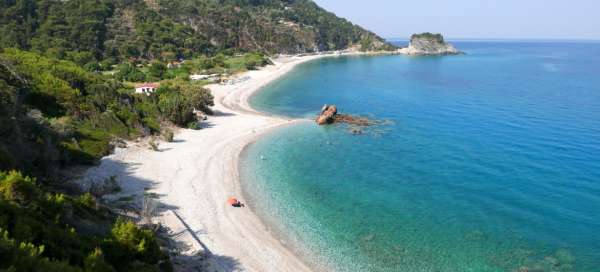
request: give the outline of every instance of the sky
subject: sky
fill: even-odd
[[[442,33],[446,38],[489,39],[575,39],[600,40],[600,0],[431,0],[313,0],[320,6],[363,27],[376,33],[385,38],[408,38],[412,33],[429,32]]]

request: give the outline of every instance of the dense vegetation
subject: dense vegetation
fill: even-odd
[[[107,67],[127,59],[151,59],[172,60],[210,54],[227,49],[239,51],[257,51],[265,53],[295,53],[344,49],[354,46],[364,50],[390,47],[381,38],[319,7],[310,0],[132,0],[124,1],[91,0],[11,0],[0,2],[0,46],[33,50],[62,59],[69,59],[80,65]]]
[[[435,34],[427,32],[423,32],[425,33],[417,34],[413,34],[411,37],[411,41],[417,39],[422,39],[434,41],[434,42],[442,44],[444,43],[444,39],[442,35],[438,33]]]
[[[93,197],[89,193],[75,198],[61,193],[49,193],[41,189],[34,178],[26,177],[15,171],[0,173],[0,271],[30,271],[53,272],[88,271],[100,272],[123,271],[172,271],[167,255],[162,252],[152,231],[138,228],[134,223],[120,219],[115,221],[109,211],[97,206]]]

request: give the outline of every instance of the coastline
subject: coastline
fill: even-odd
[[[207,85],[215,98],[214,115],[204,122],[204,128],[198,131],[183,129],[176,134],[174,143],[161,142],[158,152],[152,151],[140,144],[130,143],[127,148],[117,149],[115,153],[102,159],[100,165],[88,170],[82,179],[86,183],[103,182],[113,176],[123,191],[105,197],[106,201],[116,201],[125,197],[133,197],[138,204],[143,202],[144,194],[151,193],[157,196],[159,211],[153,220],[168,228],[183,255],[193,256],[204,255],[204,258],[179,258],[174,264],[183,271],[201,260],[203,267],[215,271],[312,271],[302,259],[291,251],[250,208],[233,209],[224,203],[230,197],[236,197],[245,202],[239,177],[239,158],[245,147],[273,129],[301,121],[272,116],[256,111],[250,107],[248,100],[256,91],[291,71],[299,64],[320,58],[351,54],[325,54],[297,57],[279,57],[274,63],[259,70],[245,72],[240,76],[250,76],[249,80],[233,85]],[[351,55],[362,55],[367,53],[359,53]]]
[[[448,260],[452,261],[452,259],[461,260],[461,262],[457,262],[452,266],[457,267],[467,267],[473,263],[471,262],[475,259],[465,258],[464,259],[460,256],[470,257],[468,256],[475,256],[472,254],[468,254],[462,255],[464,254],[460,252],[464,252],[468,253],[468,249],[473,249],[477,250],[479,248],[478,245],[482,246],[483,245],[479,240],[473,241],[467,241],[463,243],[464,237],[470,237],[471,229],[467,228],[466,230],[466,234],[463,238],[462,232],[463,234],[462,229],[457,228],[456,230],[452,230],[455,235],[450,235],[434,236],[430,236],[428,231],[433,229],[423,228],[423,235],[417,235],[414,241],[418,243],[413,244],[419,246],[419,239],[417,239],[419,236],[424,237],[431,237],[430,244],[436,244],[433,243],[443,239],[435,239],[440,238],[451,237],[457,239],[454,241],[449,241],[449,243],[445,244],[443,249],[454,249],[456,245],[461,247],[465,249],[464,251],[445,251],[450,253],[438,258],[430,258],[432,267],[435,266],[440,267],[444,267],[444,265],[448,264]],[[209,249],[214,251],[213,253],[218,256],[213,259],[220,260],[215,263],[222,263],[229,264],[233,263],[233,265],[228,268],[235,267],[235,269],[212,269],[206,271],[211,271],[218,270],[216,271],[229,270],[229,271],[246,270],[261,269],[265,267],[273,267],[271,265],[279,265],[275,263],[281,261],[277,260],[269,264],[262,263],[258,264],[260,266],[254,266],[250,268],[246,264],[246,259],[240,258],[237,256],[230,256],[232,255],[226,256],[233,258],[236,262],[230,262],[225,258],[220,258],[224,256],[223,251],[219,252],[214,249],[210,244],[210,248]],[[262,216],[263,209],[259,206],[257,207],[253,205],[255,201],[252,199],[241,199],[249,201],[249,206],[253,208],[256,207],[256,208],[253,212],[259,216],[259,220],[263,219],[262,220],[263,226],[264,228],[261,233],[266,233],[271,235],[274,240],[277,240],[277,235],[281,233],[272,230],[267,227],[271,226],[274,230],[279,225],[272,224],[270,223],[274,222],[269,220],[270,218]],[[192,230],[197,232],[202,242],[206,243],[210,242],[214,243],[218,243],[218,241],[206,241],[209,239],[215,239],[219,237],[213,235],[214,230],[209,230],[208,228],[204,229],[204,225],[191,225],[191,222],[190,225],[194,229]],[[152,167],[143,166],[140,162],[145,162],[146,158],[142,159],[138,158],[133,158],[133,160],[124,160],[123,164],[131,164],[126,169],[131,172],[121,175],[124,176],[133,175],[137,175],[138,171],[133,168],[144,167],[145,171],[146,171]],[[491,257],[498,256],[503,256],[499,254],[505,251],[509,253],[514,249],[510,246],[506,248],[495,248],[494,241],[490,239],[489,247],[488,251]],[[186,217],[182,219],[184,219],[187,221],[191,220],[195,220],[194,216],[202,217],[212,212],[213,211],[204,209],[205,210],[193,211],[191,213],[191,219]],[[415,262],[415,267],[430,267],[428,266],[424,266],[425,264],[429,265],[427,258],[422,258],[418,256],[420,255],[415,254],[412,259],[419,260],[426,260],[422,263],[420,262]],[[176,178],[186,176],[192,179],[196,179],[196,176],[191,176],[188,174],[179,176],[179,173],[165,173],[165,178]],[[187,130],[183,130],[181,133],[177,133],[176,140],[177,141],[176,145],[182,145],[186,143],[183,141],[184,137],[180,137],[180,134],[187,133]],[[173,167],[164,168],[166,169],[161,169],[161,164],[153,162],[153,166],[158,166],[156,169],[160,171],[165,170],[162,172],[169,172],[173,171]],[[171,148],[171,144],[161,144],[160,149],[161,147],[162,153],[171,152],[171,151],[166,149]],[[494,260],[490,258],[481,258],[481,262],[477,262],[481,264],[480,268],[485,266],[488,265],[487,260]],[[212,163],[212,167],[223,168],[220,164],[229,164],[228,160],[216,163]],[[146,155],[151,154],[148,156],[153,156],[158,153],[154,152],[154,153],[146,151],[147,150],[143,150],[138,153],[144,155],[139,157],[147,156]],[[245,175],[243,175],[241,180],[243,185],[249,184],[253,184],[251,179],[247,181]],[[178,241],[191,241],[194,243],[191,238],[187,237],[183,237],[186,235],[178,236]],[[494,233],[489,236],[492,237],[492,235],[497,238],[504,238],[503,233]],[[209,133],[209,130],[217,129],[216,125],[215,127],[208,128],[199,132],[204,133]],[[203,181],[199,180],[198,181],[194,180],[194,181],[186,183],[192,185],[192,187],[197,183],[201,183]],[[240,237],[237,241],[240,243],[246,243],[246,239]],[[263,131],[253,139],[255,140],[259,137],[265,137]],[[260,255],[264,255],[262,249],[252,254]],[[212,189],[208,189],[204,190],[203,195],[205,191],[210,197]],[[300,258],[301,262],[304,255],[301,254],[304,252],[300,252],[296,258]],[[260,153],[254,153],[254,158],[248,158],[258,162],[256,154]],[[232,157],[235,162],[236,154],[231,154],[226,157]],[[221,118],[226,116],[220,112],[216,117]],[[178,208],[177,213],[181,212],[185,209],[174,206],[173,207]],[[211,126],[213,122],[213,117],[210,117],[209,122],[209,126]],[[196,190],[196,188],[189,188],[188,186],[181,186],[186,187],[189,191]],[[584,263],[593,263],[593,260],[584,260]],[[477,234],[476,238],[480,236],[480,232],[473,231],[473,233]],[[165,183],[165,180],[159,180],[155,183]],[[432,222],[428,220],[425,220],[420,222],[417,221],[417,223],[426,222],[424,223]],[[332,70],[325,70],[325,72],[336,72],[333,68]],[[217,101],[221,106],[223,103],[223,99]],[[311,265],[310,258],[305,258],[309,262],[304,262]],[[231,86],[230,92],[234,92],[235,87]],[[300,70],[295,70],[292,75],[292,77]],[[406,199],[406,203],[410,202],[410,198],[403,198]],[[361,238],[363,238],[362,233],[357,233],[361,236],[355,236]],[[277,256],[281,256],[281,252],[276,252]],[[118,182],[123,183],[123,182],[119,176]],[[295,247],[290,247],[293,254]],[[411,207],[410,205],[406,206],[402,205],[397,205],[403,207]],[[231,96],[228,100],[233,101],[236,99],[233,99]],[[228,94],[224,94],[220,97],[224,98]],[[373,228],[372,231],[379,230],[378,228]],[[351,256],[354,254],[345,254],[345,256]],[[244,258],[253,258],[253,256],[247,256]],[[456,89],[451,90],[456,90],[460,88],[460,86],[456,86]],[[294,269],[294,267],[287,267],[287,269]],[[499,91],[503,88],[499,88],[494,90]],[[457,116],[461,116],[460,112],[455,115]],[[219,202],[219,199],[214,199],[215,202]],[[266,271],[270,271],[271,269],[264,268]],[[366,236],[369,240],[371,239],[371,236]],[[131,183],[137,182],[136,180],[132,180]],[[442,216],[437,218],[447,218],[442,215]],[[439,120],[447,120],[445,117]],[[278,237],[286,237],[285,232],[284,235]],[[319,270],[316,266],[314,269],[318,271]],[[257,260],[257,262],[262,262],[262,259],[261,260]],[[194,151],[195,152],[199,151],[196,148]],[[199,222],[203,222],[201,217]],[[404,223],[401,222],[397,225],[404,224]],[[494,225],[490,228],[494,230]],[[453,254],[453,252],[458,252],[460,253]],[[171,162],[162,162],[168,164]],[[184,182],[178,182],[179,185]],[[170,220],[168,217],[164,220]],[[348,88],[339,88],[342,89],[350,89]],[[199,248],[196,244],[194,247]],[[201,137],[197,133],[196,136]],[[178,148],[178,152],[182,152]],[[189,158],[184,158],[182,159],[186,160]],[[246,195],[250,197],[254,195]],[[176,229],[176,227],[172,227],[172,229]],[[542,252],[545,248],[541,248]],[[209,258],[210,262],[213,258]],[[184,146],[189,147],[189,144]],[[485,244],[486,248],[489,245]],[[499,69],[503,67],[500,65]],[[529,143],[536,143],[533,141]],[[190,156],[190,158],[196,158],[191,156]],[[488,195],[492,197],[495,195]],[[380,224],[384,226],[387,224]],[[507,240],[511,238],[508,236]],[[539,69],[542,68],[535,66]],[[249,94],[246,96],[251,97]],[[478,68],[476,66],[472,68]],[[261,86],[263,86],[267,83],[265,83]],[[502,86],[500,83],[498,86]],[[515,94],[519,94],[516,91]],[[435,103],[429,105],[435,105]],[[510,118],[505,120],[511,120]],[[166,146],[168,148],[162,148]],[[132,149],[137,147],[131,147]],[[181,195],[187,195],[186,193]],[[177,195],[173,196],[177,198]],[[488,201],[483,203],[489,203]],[[175,222],[174,225],[178,225]],[[437,230],[434,227],[433,230]],[[179,233],[176,230],[175,233]],[[382,233],[381,231],[376,233]],[[309,238],[304,240],[310,240]],[[533,245],[532,248],[536,248]],[[578,252],[573,254],[579,254]],[[540,258],[546,256],[540,256]],[[507,262],[513,260],[507,260]],[[317,262],[318,265],[321,262]],[[179,271],[185,271],[184,269]],[[453,105],[451,104],[445,104],[448,105]],[[132,152],[131,150],[127,153]],[[585,246],[583,249],[586,250]],[[314,66],[319,66],[318,64]],[[255,91],[251,93],[256,93]],[[426,114],[428,112],[423,112]],[[268,131],[273,131],[272,129]],[[187,153],[192,153],[191,151]],[[221,169],[220,171],[225,171]],[[186,201],[185,199],[181,201]],[[502,202],[498,204],[503,204]],[[226,223],[230,221],[225,221]],[[364,234],[369,234],[368,232]],[[253,248],[258,248],[257,246]],[[486,257],[482,255],[481,257]],[[260,257],[261,259],[265,257]],[[239,263],[237,265],[234,263]],[[514,267],[519,267],[518,265]],[[229,135],[229,132],[226,133]],[[267,155],[268,153],[263,154]],[[474,215],[477,216],[477,213]],[[284,270],[285,268],[280,269]],[[511,63],[507,63],[510,65]],[[343,261],[340,263],[344,263]],[[493,265],[493,263],[489,265]],[[285,241],[284,246],[285,248]],[[244,174],[244,172],[241,173]],[[238,182],[239,185],[239,179]],[[269,189],[269,187],[266,188]],[[154,191],[154,189],[151,190]],[[450,94],[453,95],[455,94]],[[250,142],[252,141],[247,141]],[[155,155],[158,156],[160,155]],[[230,166],[225,166],[228,167]],[[417,169],[419,168],[414,168]],[[213,185],[208,185],[211,186]],[[171,191],[166,191],[169,192]],[[204,197],[206,196],[201,196]],[[430,206],[433,207],[435,206]],[[166,221],[169,222],[171,221]],[[395,224],[390,224],[393,225]],[[536,261],[538,260],[533,260]],[[239,172],[238,173],[239,176]]]

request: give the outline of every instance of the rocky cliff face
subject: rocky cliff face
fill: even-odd
[[[454,46],[450,44],[445,42],[443,36],[440,34],[423,33],[421,34],[416,34],[412,35],[410,40],[409,47],[400,49],[400,53],[411,55],[451,55],[462,54]]]

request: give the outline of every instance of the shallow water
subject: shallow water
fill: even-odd
[[[522,267],[537,268],[541,271],[598,271],[600,264],[600,44],[567,42],[463,42],[455,44],[468,55],[441,57],[415,57],[398,56],[329,58],[303,64],[284,78],[271,84],[251,99],[251,104],[259,110],[292,117],[313,117],[324,103],[337,104],[343,112],[369,116],[389,123],[367,129],[364,135],[352,136],[344,126],[321,127],[306,123],[277,130],[248,148],[241,165],[242,181],[254,207],[314,264],[328,265],[339,271],[511,271]]]

